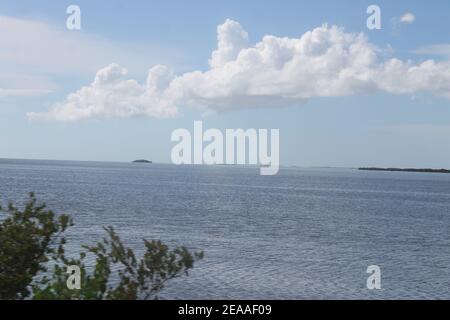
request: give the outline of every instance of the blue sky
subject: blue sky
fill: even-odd
[[[280,160],[283,165],[317,166],[351,166],[450,167],[450,97],[445,89],[450,87],[447,65],[450,55],[450,42],[448,37],[450,5],[448,1],[313,1],[60,1],[1,1],[0,11],[0,36],[12,38],[0,46],[0,77],[0,89],[16,90],[14,94],[0,94],[0,157],[114,161],[128,161],[138,158],[146,158],[161,162],[170,162],[170,133],[177,128],[192,128],[194,120],[202,119],[205,127],[228,128],[280,128]],[[158,64],[168,65],[177,76],[195,71],[204,72],[210,69],[208,62],[217,46],[217,27],[231,18],[248,33],[248,46],[253,47],[266,35],[296,39],[325,23],[343,28],[345,34],[364,32],[370,45],[375,47],[380,63],[374,70],[380,70],[382,63],[394,58],[410,64],[413,68],[430,59],[436,64],[425,69],[407,86],[396,80],[377,89],[360,90],[360,86],[325,95],[326,85],[320,92],[308,93],[306,102],[296,100],[290,106],[272,105],[268,108],[240,108],[241,100],[231,96],[225,112],[211,113],[214,107],[204,105],[199,111],[194,100],[190,106],[176,104],[177,116],[162,117],[152,108],[150,115],[90,117],[76,121],[38,120],[27,117],[28,112],[44,114],[57,104],[63,104],[68,95],[91,83],[99,70],[115,62],[128,70],[127,79],[145,82],[149,69]],[[67,7],[76,3],[82,10],[82,31],[70,31],[65,28]],[[382,30],[368,30],[366,26],[366,9],[372,3],[381,7]],[[296,78],[287,82],[296,90],[282,93],[290,95],[304,90]],[[410,23],[401,23],[401,16],[409,12],[416,18]],[[270,87],[271,92],[277,89],[270,80],[257,85]],[[381,79],[399,76],[386,72]],[[420,79],[431,74],[432,81]],[[35,30],[42,30],[42,36],[35,34]],[[434,78],[442,82],[437,87]]]

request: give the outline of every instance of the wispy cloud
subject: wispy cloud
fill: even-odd
[[[392,30],[395,35],[399,35],[400,34],[402,29],[414,23],[416,19],[416,16],[412,13],[408,12],[399,17],[397,16],[390,19]]]
[[[19,72],[42,71],[46,73],[65,73],[69,72],[77,74],[91,73],[112,61],[127,65],[131,69],[135,70],[143,66],[160,62],[169,63],[167,56],[172,57],[168,50],[158,47],[154,47],[132,43],[117,43],[99,36],[81,31],[72,31],[36,20],[22,19],[0,15],[0,65],[2,72]]]
[[[395,125],[386,126],[375,128],[376,131],[389,134],[399,135],[418,138],[419,137],[441,137],[442,139],[446,139],[450,138],[450,125],[430,124],[399,124]]]
[[[34,96],[45,95],[51,93],[56,89],[56,85],[52,81],[46,77],[40,76],[33,76],[20,74],[10,73],[0,73],[0,98],[10,97],[27,96]]]
[[[408,24],[412,24],[415,20],[416,19],[414,14],[409,12],[407,13],[406,13],[398,20],[402,23]]]
[[[421,47],[415,50],[414,49],[414,53],[422,55],[430,55],[439,56],[450,57],[450,44],[436,44],[438,45],[433,45]]]
[[[83,75],[91,74],[103,66],[113,61],[125,64],[134,71],[141,70],[143,66],[162,61],[169,62],[171,56],[165,49],[133,44],[116,43],[100,37],[80,31],[70,31],[66,29],[57,27],[41,21],[4,16],[0,16],[0,69],[2,73],[0,77],[0,96],[41,94],[51,92],[54,86],[50,80],[44,82],[50,85],[45,89],[35,80],[33,84],[30,79],[42,80],[43,76],[74,75]],[[13,87],[4,85],[16,81],[18,76],[24,77],[22,84],[18,84]]]
[[[429,60],[418,64],[394,58],[383,60],[380,50],[370,43],[364,34],[347,33],[342,28],[324,25],[307,32],[298,38],[277,37],[268,35],[255,45],[249,44],[247,33],[237,21],[229,20],[218,27],[218,47],[211,55],[209,70],[203,71],[197,70],[176,76],[168,67],[158,65],[150,70],[146,82],[142,83],[127,78],[125,69],[115,63],[99,70],[93,82],[68,96],[66,100],[56,104],[46,113],[41,114],[29,113],[30,118],[46,118],[60,120],[78,120],[92,118],[125,117],[144,115],[158,117],[176,116],[180,108],[191,107],[209,111],[221,111],[239,108],[280,107],[301,104],[314,97],[330,97],[368,94],[380,91],[395,94],[411,94],[423,91],[450,98],[450,62]]]

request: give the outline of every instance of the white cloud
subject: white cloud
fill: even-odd
[[[227,20],[224,24],[217,26],[218,44],[218,48],[212,54],[210,61],[210,66],[213,68],[223,67],[226,63],[236,59],[240,51],[248,47],[248,34],[242,27],[238,22],[231,20]]]
[[[403,23],[410,24],[414,22],[415,20],[415,15],[411,13],[407,12],[409,13],[405,13],[400,19],[400,22]]]
[[[88,86],[83,87],[75,93],[70,94],[64,102],[56,105],[47,113],[42,114],[38,113],[28,113],[29,118],[63,120],[79,120],[98,117],[127,117],[141,115],[156,117],[168,117],[176,115],[177,111],[173,105],[167,104],[167,101],[161,98],[158,93],[160,87],[167,85],[164,80],[171,75],[165,66],[156,66],[150,70],[146,84],[142,85],[136,81],[125,79],[127,70],[116,64],[112,64],[98,71],[93,82]]]
[[[115,64],[99,71],[93,83],[68,96],[66,100],[54,106],[47,114],[31,114],[32,117],[44,117],[62,120],[76,120],[97,117],[124,117],[140,115],[160,116],[174,116],[181,107],[192,107],[210,111],[219,111],[240,108],[279,107],[301,104],[314,97],[332,97],[374,93],[380,91],[397,94],[411,94],[424,91],[450,98],[450,61],[437,62],[430,60],[418,64],[397,59],[381,60],[379,50],[362,34],[346,33],[342,28],[323,26],[307,32],[298,38],[266,36],[254,46],[248,45],[248,36],[239,23],[228,19],[224,24],[218,27],[218,48],[212,53],[209,70],[203,71],[194,71],[175,76],[166,67],[158,66],[151,69],[146,83],[140,84],[133,80],[126,80],[124,70]]]

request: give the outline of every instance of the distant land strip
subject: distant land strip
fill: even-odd
[[[357,169],[359,170],[372,171],[386,171],[405,172],[414,172],[433,173],[450,173],[450,170],[446,169],[421,169],[407,168],[401,169],[403,168],[386,168],[368,167],[364,167]]]
[[[142,159],[138,159],[140,160],[134,160],[133,163],[143,163],[150,164],[153,162],[148,160]]]

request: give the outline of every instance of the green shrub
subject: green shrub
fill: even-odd
[[[67,258],[64,247],[66,243],[65,232],[73,223],[68,215],[56,215],[44,205],[37,205],[35,195],[30,193],[30,198],[23,211],[10,204],[6,210],[0,209],[6,216],[0,223],[0,299],[124,299],[155,299],[168,282],[173,279],[188,275],[195,262],[203,258],[203,252],[190,252],[185,246],[172,249],[160,241],[144,240],[145,251],[139,259],[132,249],[125,247],[112,227],[105,227],[106,236],[94,246],[84,246],[78,258]],[[80,272],[80,289],[69,289],[68,283],[70,274],[66,272],[69,266],[76,266]],[[85,261],[90,256],[95,258],[94,266],[88,266]]]

